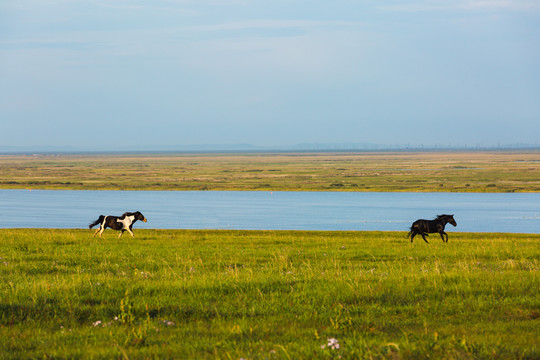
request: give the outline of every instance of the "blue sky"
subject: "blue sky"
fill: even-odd
[[[200,144],[228,144],[247,143],[263,146],[284,146],[302,143],[359,143],[468,146],[524,143],[540,145],[540,0],[353,1],[253,0],[94,0],[8,0],[0,2],[0,146],[73,146],[87,149],[148,148]]]

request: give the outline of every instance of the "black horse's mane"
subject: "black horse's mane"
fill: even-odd
[[[445,214],[441,215],[436,215],[438,216],[434,219],[437,220],[442,219],[450,217],[453,217],[453,215],[448,215]]]

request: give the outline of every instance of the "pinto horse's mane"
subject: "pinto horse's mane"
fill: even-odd
[[[121,218],[125,218],[127,216],[132,216],[136,214],[138,212],[126,212],[122,214],[121,217]]]

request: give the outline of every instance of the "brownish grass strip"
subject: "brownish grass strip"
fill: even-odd
[[[471,192],[540,192],[540,151],[512,152],[494,151],[490,152],[376,152],[354,153],[267,153],[245,154],[134,154],[112,155],[0,155],[0,188],[127,190],[247,190],[302,191],[376,191]]]

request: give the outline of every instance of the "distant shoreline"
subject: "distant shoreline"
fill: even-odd
[[[525,150],[484,150],[480,151],[454,150],[361,151],[249,152],[178,152],[86,153],[14,154],[0,155],[0,188],[5,189],[135,190],[158,190],[299,191],[408,192],[540,192],[540,150],[529,149]]]

